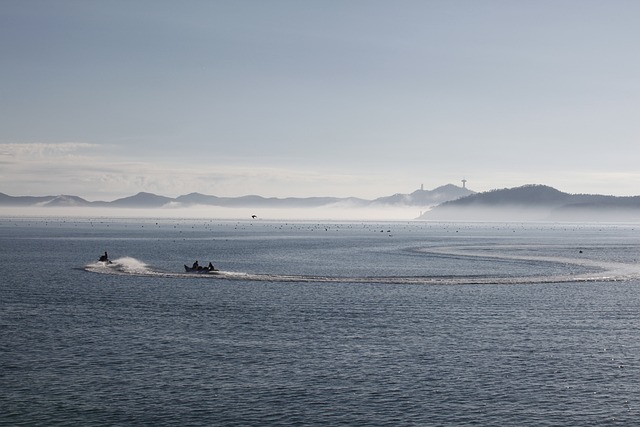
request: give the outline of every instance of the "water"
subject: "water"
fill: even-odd
[[[640,415],[640,323],[637,316],[640,309],[640,229],[636,225],[375,223],[247,222],[191,220],[39,219],[0,219],[0,424],[13,425],[538,425],[633,425]],[[183,266],[197,259],[204,265],[211,260],[222,272],[214,275],[185,274]],[[115,263],[109,267],[95,261],[106,249]]]

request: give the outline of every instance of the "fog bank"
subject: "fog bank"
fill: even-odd
[[[419,209],[414,207],[355,207],[331,206],[312,208],[233,208],[210,206],[194,206],[190,207],[131,208],[61,207],[0,207],[0,217],[45,217],[120,218],[167,218],[239,220],[243,219],[260,220],[407,220],[416,219],[421,213]]]

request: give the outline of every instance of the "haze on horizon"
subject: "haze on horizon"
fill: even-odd
[[[73,194],[91,200],[111,200],[145,191],[172,197],[193,192],[223,196],[258,194],[268,197],[324,196],[374,198],[424,187],[430,189],[467,178],[470,190],[481,191],[540,182],[570,193],[638,195],[640,140],[640,56],[640,2],[631,1],[429,1],[250,1],[79,1],[5,0],[0,10],[0,192],[15,195]]]

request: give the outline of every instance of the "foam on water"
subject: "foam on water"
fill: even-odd
[[[527,261],[537,263],[553,263],[578,266],[599,270],[600,271],[590,273],[570,275],[546,276],[531,278],[541,282],[592,281],[605,281],[628,280],[640,278],[640,264],[576,258],[552,256],[516,255],[508,253],[515,250],[529,248],[524,246],[485,247],[473,246],[458,246],[454,247],[445,247],[422,249],[416,250],[423,253],[431,253],[449,256],[459,256],[473,258],[489,258],[499,260]],[[530,283],[530,278],[522,278],[516,282]],[[497,248],[502,251],[496,253],[488,252],[487,248],[494,252]]]
[[[99,261],[86,265],[84,270],[96,273],[107,274],[136,275],[137,276],[156,276],[160,274],[160,272],[152,268],[142,261],[132,257],[123,257],[111,261],[111,263],[107,263]]]
[[[349,276],[321,275],[267,274],[231,271],[218,271],[206,273],[173,272],[152,267],[140,260],[130,257],[119,258],[110,264],[98,262],[85,266],[85,270],[93,273],[191,279],[207,279],[241,281],[282,282],[353,283],[435,285],[478,284],[522,284],[605,281],[622,281],[640,278],[640,264],[551,256],[515,255],[509,253],[523,247],[502,247],[500,251],[496,251],[496,247],[476,246],[455,246],[457,247],[417,248],[412,251],[419,253],[449,257],[463,257],[467,259],[490,259],[519,262],[524,261],[536,264],[554,263],[587,268],[594,270],[587,273],[522,276],[478,275],[442,275],[406,276]]]

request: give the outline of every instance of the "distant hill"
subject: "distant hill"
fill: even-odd
[[[459,187],[452,184],[448,184],[432,190],[427,190],[419,189],[410,194],[396,194],[391,196],[375,199],[371,204],[396,205],[425,207],[437,205],[447,201],[454,200],[474,194],[474,192],[466,188]]]
[[[16,207],[27,206],[36,206],[45,204],[51,201],[57,197],[55,196],[46,196],[42,197],[28,196],[10,196],[4,193],[0,193],[0,206],[12,206]]]
[[[626,197],[607,196],[603,195],[569,194],[545,185],[526,185],[521,187],[497,190],[474,194],[457,200],[448,201],[437,206],[421,215],[418,219],[435,220],[558,220],[591,220],[595,221],[610,220],[635,220],[640,219],[640,196]]]
[[[156,195],[152,193],[141,192],[136,195],[115,200],[111,202],[98,202],[105,206],[131,208],[160,208],[170,203],[175,200],[168,197]]]
[[[31,206],[50,207],[71,207],[78,206],[132,208],[161,208],[169,205],[173,207],[210,206],[242,208],[310,208],[339,205],[345,207],[381,207],[388,206],[427,207],[436,205],[445,201],[459,198],[474,193],[473,191],[450,184],[431,190],[419,189],[410,194],[401,194],[369,200],[352,197],[340,198],[335,197],[279,198],[267,198],[256,195],[250,195],[238,197],[221,197],[196,193],[192,193],[174,198],[167,197],[146,192],[141,192],[135,195],[111,201],[99,201],[91,202],[76,196],[65,195],[36,197],[30,196],[10,196],[0,192],[0,206],[27,207]]]
[[[526,185],[521,187],[500,189],[481,193],[476,193],[468,189],[449,184],[430,190],[420,189],[408,194],[396,194],[371,200],[349,197],[267,198],[256,195],[236,197],[223,197],[194,193],[172,198],[145,192],[111,201],[88,201],[79,197],[70,195],[44,196],[11,196],[0,192],[0,207],[42,207],[46,208],[67,207],[135,208],[139,209],[171,207],[210,206],[237,208],[316,208],[329,206],[354,207],[377,209],[388,207],[415,207],[430,209],[418,218],[423,220],[500,221],[562,220],[567,221],[640,221],[640,196],[620,197],[603,195],[569,194],[545,185]]]
[[[43,203],[43,206],[51,207],[60,206],[70,207],[71,206],[90,206],[91,202],[76,196],[60,195],[53,198]]]

